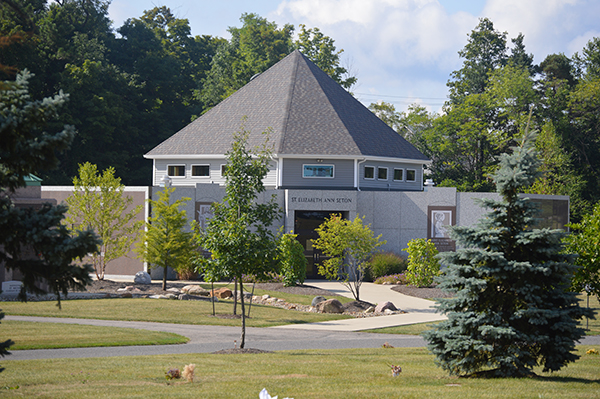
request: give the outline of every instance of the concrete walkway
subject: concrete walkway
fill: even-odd
[[[375,304],[387,301],[392,302],[397,308],[407,312],[405,314],[338,320],[324,322],[278,326],[273,328],[309,330],[346,331],[346,332],[359,331],[420,323],[441,321],[446,319],[445,315],[438,314],[434,308],[435,302],[402,294],[392,290],[389,285],[380,285],[366,282],[361,285],[359,295],[361,300]],[[353,298],[352,293],[344,286],[338,282],[315,280],[308,280],[305,284],[327,290],[342,296]]]

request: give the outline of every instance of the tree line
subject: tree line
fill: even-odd
[[[430,113],[422,106],[414,104],[405,112],[397,112],[393,105],[383,102],[371,104],[369,108],[432,160],[430,174],[438,186],[456,187],[461,191],[495,191],[495,183],[491,177],[499,166],[499,156],[520,140],[528,127],[538,133],[535,145],[542,162],[540,169],[544,173],[527,189],[529,193],[569,195],[571,200],[571,219],[578,222],[600,198],[600,37],[592,38],[580,52],[575,53],[571,58],[562,53],[549,55],[539,64],[533,64],[533,56],[526,52],[522,33],[511,40],[512,46],[508,45],[506,32],[498,32],[488,18],[483,18],[469,35],[467,45],[458,52],[464,63],[460,69],[452,72],[448,81],[449,96],[440,113]]]
[[[287,24],[281,27],[255,14],[241,14],[242,27],[229,27],[230,40],[208,35],[192,35],[189,20],[176,17],[168,7],[162,6],[145,11],[140,17],[131,17],[115,30],[108,16],[109,0],[64,0],[55,2],[13,0],[0,2],[0,36],[11,39],[4,42],[0,48],[0,80],[15,80],[16,72],[27,70],[34,75],[29,80],[30,93],[38,100],[62,91],[69,94],[69,100],[60,111],[54,127],[72,125],[78,130],[69,151],[59,156],[60,169],[40,173],[45,184],[70,184],[80,165],[89,162],[98,166],[100,171],[113,166],[125,185],[150,185],[151,163],[143,158],[144,154],[247,83],[253,75],[262,72],[298,48],[343,86],[349,87],[356,81],[340,63],[341,50],[337,50],[332,39],[315,28],[300,27],[298,40],[293,40],[294,26]]]

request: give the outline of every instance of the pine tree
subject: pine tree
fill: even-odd
[[[543,366],[543,371],[556,371],[579,357],[573,353],[575,343],[583,334],[583,330],[577,327],[577,320],[588,314],[587,310],[579,307],[575,292],[568,291],[575,268],[572,257],[563,253],[561,240],[564,234],[561,230],[539,229],[532,228],[537,211],[531,202],[519,194],[533,183],[538,176],[539,161],[535,153],[533,135],[529,134],[511,155],[503,154],[500,161],[501,166],[494,178],[501,200],[483,199],[480,203],[491,211],[473,227],[455,227],[450,234],[463,249],[443,254],[442,260],[448,267],[444,276],[440,278],[440,288],[456,294],[451,298],[438,300],[438,309],[447,315],[448,319],[424,334],[430,351],[436,356],[438,364],[451,374],[460,375],[471,374],[499,377],[518,377],[532,374],[535,366]]]

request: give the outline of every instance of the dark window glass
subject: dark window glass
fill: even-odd
[[[201,177],[206,177],[210,175],[209,166],[210,165],[193,165],[192,168],[192,176]]]
[[[364,178],[367,179],[373,179],[374,177],[374,168],[369,166],[365,166],[364,171]]]
[[[169,165],[168,168],[168,175],[172,177],[181,177],[185,176],[185,166],[179,166]]]
[[[404,170],[402,169],[394,169],[394,175],[393,179],[396,181],[400,181],[404,180]]]

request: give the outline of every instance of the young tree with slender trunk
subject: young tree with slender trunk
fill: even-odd
[[[271,227],[274,221],[280,217],[280,209],[273,196],[265,203],[257,203],[258,194],[266,191],[262,181],[268,171],[271,158],[271,150],[267,147],[268,137],[263,146],[251,152],[247,147],[249,134],[242,125],[241,130],[233,135],[232,148],[227,154],[227,165],[225,169],[226,185],[226,194],[222,202],[212,204],[213,215],[204,231],[199,231],[198,238],[200,247],[211,253],[210,268],[218,271],[211,274],[238,281],[242,312],[242,333],[240,343],[240,349],[245,347],[245,324],[246,320],[242,274],[250,274],[265,278],[267,273],[276,270],[277,242]]]
[[[109,167],[100,174],[96,165],[87,162],[79,166],[79,176],[73,177],[74,192],[66,201],[69,207],[68,216],[65,221],[74,231],[78,231],[91,229],[95,231],[102,241],[100,251],[91,255],[92,261],[98,280],[103,280],[107,264],[113,260],[126,255],[130,250],[132,244],[138,239],[144,221],[135,221],[137,215],[143,208],[142,204],[132,208],[133,199],[124,193],[125,186],[121,183],[121,179],[115,176],[115,168]]]
[[[190,267],[196,254],[196,247],[193,240],[193,233],[185,230],[187,219],[185,210],[179,210],[180,206],[191,199],[186,197],[171,202],[171,195],[176,188],[166,188],[158,194],[158,200],[149,200],[153,214],[148,220],[144,236],[137,247],[139,257],[148,263],[148,268],[163,267],[163,276],[162,289],[166,291],[168,267],[177,270]]]
[[[319,273],[329,279],[338,280],[351,291],[356,300],[360,301],[360,288],[369,264],[368,261],[375,250],[386,243],[386,240],[380,241],[381,235],[375,237],[373,232],[368,225],[363,225],[363,219],[358,216],[352,221],[344,219],[338,214],[334,214],[316,229],[319,236],[313,243],[314,247],[320,250],[330,258],[324,261],[318,268]]]

